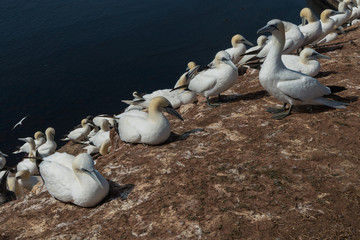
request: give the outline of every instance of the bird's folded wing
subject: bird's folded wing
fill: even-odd
[[[216,76],[212,75],[211,74],[212,71],[209,70],[201,74],[198,74],[195,78],[191,80],[188,88],[193,91],[200,93],[210,89],[214,87],[216,84],[216,80],[217,80]]]
[[[331,93],[330,89],[322,85],[318,80],[306,75],[302,75],[300,78],[296,79],[287,80],[283,81],[279,81],[277,85],[278,89],[288,96],[298,100],[305,101],[309,99],[312,99],[320,97],[327,95]]]

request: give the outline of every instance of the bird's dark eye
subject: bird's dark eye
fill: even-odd
[[[273,27],[273,28],[279,30],[277,26],[277,24],[270,25]]]

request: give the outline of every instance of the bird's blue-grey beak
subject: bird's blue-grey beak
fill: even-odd
[[[82,168],[81,170],[85,173],[87,174],[97,182],[102,189],[103,187],[95,172],[95,170],[91,171],[90,171],[86,169]]]
[[[258,34],[269,32],[270,32],[276,29],[278,30],[277,26],[275,25],[266,25],[266,26],[258,30],[257,33]]]
[[[302,26],[306,25],[306,18],[304,17],[302,17]]]
[[[167,112],[172,115],[176,117],[182,121],[184,121],[184,120],[180,114],[171,106],[167,106],[169,107],[165,107],[166,112]]]
[[[324,55],[318,53],[318,54],[315,55],[316,58],[322,58],[327,59],[331,59],[331,57]]]

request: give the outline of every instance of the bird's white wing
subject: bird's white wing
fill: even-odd
[[[209,69],[197,75],[190,81],[189,86],[188,88],[193,91],[196,92],[200,93],[210,89],[214,87],[216,85],[216,81],[217,79],[215,74],[214,76],[214,72],[213,69]]]
[[[71,189],[73,182],[77,180],[71,168],[71,171],[66,167],[54,161],[43,161],[40,165],[40,173],[44,180],[46,188],[51,195],[59,200],[66,202],[72,201],[72,193]]]
[[[291,75],[291,72],[286,80],[278,82],[277,86],[280,91],[292,98],[304,101],[324,96],[330,94],[331,92],[329,88],[324,86],[316,79],[306,75],[294,71]],[[293,78],[290,77],[293,75]]]

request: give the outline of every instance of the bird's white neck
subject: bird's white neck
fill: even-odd
[[[271,47],[268,54],[267,55],[263,65],[265,66],[274,67],[285,67],[281,59],[281,55],[284,47],[285,41],[285,33],[283,32],[277,31],[273,33],[271,43]]]

